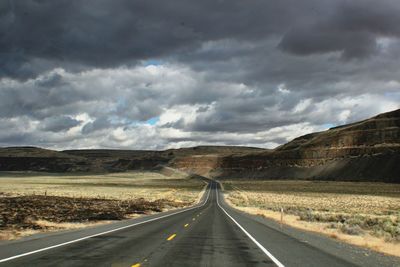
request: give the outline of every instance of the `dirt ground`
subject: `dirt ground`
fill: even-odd
[[[69,228],[73,226],[84,226],[84,224],[98,223],[102,221],[106,222],[130,218],[139,214],[146,214],[156,212],[160,212],[166,209],[183,207],[192,204],[183,202],[175,202],[162,199],[154,201],[147,201],[143,198],[132,200],[116,200],[92,198],[75,198],[37,195],[25,196],[8,196],[4,194],[0,196],[0,231],[4,239],[16,238],[20,235],[24,235],[23,231],[42,231]]]

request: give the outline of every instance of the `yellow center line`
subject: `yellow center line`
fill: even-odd
[[[184,227],[188,227],[190,225],[188,223],[184,225]]]
[[[170,241],[176,237],[176,234],[173,234],[166,239],[169,241]]]
[[[141,265],[142,264],[138,263],[131,266],[132,267],[140,267]]]

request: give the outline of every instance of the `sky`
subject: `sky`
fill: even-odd
[[[400,1],[396,0],[204,0],[200,1],[180,0],[115,0],[111,1],[101,0],[5,0],[0,2],[0,146],[36,146],[54,149],[87,148],[162,149],[206,145],[236,145],[273,148],[301,135],[360,120],[388,111],[400,108]]]

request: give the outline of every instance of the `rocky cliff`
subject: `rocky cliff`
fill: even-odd
[[[176,168],[218,178],[259,178],[270,179],[274,178],[285,179],[316,179],[339,180],[358,180],[400,182],[400,110],[396,110],[359,122],[332,128],[324,132],[314,133],[299,137],[290,142],[271,151],[265,151],[240,155],[234,155],[211,157],[203,157],[199,160],[195,157],[178,158],[171,163]]]

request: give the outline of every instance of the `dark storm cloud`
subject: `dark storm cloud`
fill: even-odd
[[[312,22],[306,24],[294,25],[292,29],[285,34],[279,46],[282,50],[301,55],[306,55],[315,53],[338,52],[343,52],[343,58],[361,58],[371,55],[376,52],[377,48],[376,39],[381,36],[400,36],[400,32],[399,28],[400,18],[398,15],[400,11],[400,6],[398,1],[383,1],[378,3],[375,1],[337,1],[337,4],[332,11],[327,13],[325,17],[319,18]]]
[[[117,147],[164,148],[172,142],[185,146],[200,144],[263,144],[276,145],[304,133],[321,129],[321,125],[346,123],[398,107],[399,100],[400,52],[400,2],[396,0],[373,1],[369,0],[350,1],[342,0],[248,0],[193,1],[181,0],[167,1],[97,0],[79,1],[12,0],[0,2],[0,123],[6,127],[1,128],[0,144],[35,144],[58,147]],[[146,121],[153,118],[152,124]]]
[[[54,74],[48,75],[46,76],[41,79],[36,81],[36,85],[42,87],[47,87],[52,88],[67,84],[62,81],[62,77],[61,75],[57,73],[52,73]]]
[[[339,52],[343,52],[342,56],[345,58],[362,58],[371,55],[377,51],[376,38],[372,35],[365,32],[341,32],[339,31],[335,33],[328,30],[316,30],[308,28],[304,28],[302,29],[298,29],[292,30],[284,36],[279,46],[282,50],[301,55],[306,55],[316,53]]]
[[[25,0],[23,1],[2,1],[0,8],[0,28],[1,76],[26,78],[58,65],[75,71],[93,67],[113,67],[125,64],[136,64],[138,60],[167,56],[172,58],[177,54],[195,50],[208,41],[224,40],[249,41],[256,42],[274,36],[282,39],[278,47],[285,51],[303,55],[336,51],[343,52],[344,57],[364,57],[374,52],[376,47],[376,38],[380,36],[399,36],[399,1],[359,1],[347,1],[309,0],[305,1],[283,0],[263,1],[259,0],[243,1],[239,0],[221,1],[123,1],[71,1],[65,0],[53,1]],[[208,53],[210,60],[217,58],[226,59],[225,50],[220,50],[218,54]]]
[[[90,122],[84,125],[83,129],[82,127],[82,132],[83,134],[87,134],[95,131],[109,128],[113,126],[109,119],[102,117],[101,117],[92,122]]]
[[[25,83],[3,83],[0,92],[0,117],[11,117],[21,115],[28,115],[38,118],[43,118],[53,115],[48,111],[54,108],[60,109],[65,106],[72,105],[80,101],[90,101],[96,93],[88,90],[82,90],[73,86],[70,86],[67,82],[63,82],[59,74],[51,74],[49,75],[45,75],[34,81],[29,81]]]
[[[41,125],[41,129],[46,130],[44,131],[58,132],[70,129],[71,128],[80,124],[80,121],[74,119],[67,116],[59,116],[55,117],[50,117],[43,120]]]
[[[16,145],[28,144],[33,141],[33,140],[30,135],[24,134],[20,134],[8,133],[8,134],[0,136],[0,144],[3,146],[7,146],[10,144],[18,144]]]
[[[246,95],[241,95],[237,97],[226,99],[215,104],[212,109],[208,109],[200,112],[193,123],[188,125],[188,128],[194,131],[206,131],[247,132],[252,132],[292,123],[296,122],[293,118],[275,117],[271,116],[271,111],[266,107],[281,103],[280,102],[284,99],[278,99],[280,98],[278,94],[274,95],[263,96],[262,92],[254,91]]]

